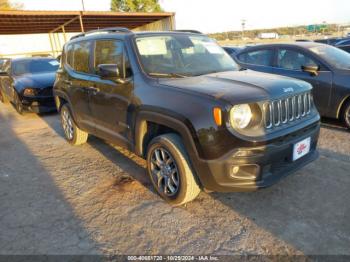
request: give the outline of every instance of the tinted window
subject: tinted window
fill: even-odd
[[[291,70],[300,70],[301,72],[301,67],[304,66],[318,66],[317,63],[307,56],[299,52],[291,50],[285,49],[280,49],[279,51],[278,49],[277,67],[280,68]]]
[[[342,40],[336,43],[336,46],[341,45],[350,45],[350,39],[345,39],[347,40]]]
[[[58,68],[59,64],[57,60],[56,59],[48,60],[27,60],[13,61],[12,64],[12,73],[15,75],[31,74],[49,72],[55,72]]]
[[[321,57],[330,64],[337,68],[342,69],[350,69],[350,54],[338,48],[326,45],[322,45],[310,48],[310,50],[316,54]]]
[[[273,54],[273,51],[268,49],[264,49],[266,50],[261,50],[244,53],[240,55],[239,55],[238,59],[244,63],[256,65],[266,66],[270,66]]]
[[[225,48],[223,49],[231,55],[236,53],[236,50],[232,48],[223,47]]]
[[[90,47],[91,43],[86,41],[85,42],[81,42],[77,43],[74,44],[73,65],[74,70],[79,72],[88,73],[89,73],[89,59]]]
[[[350,53],[350,45],[345,46],[341,47],[341,49],[349,53]]]
[[[101,41],[96,41],[95,48],[95,55],[94,64],[95,72],[99,71],[98,70],[98,65],[103,64],[115,64],[119,65],[119,69],[121,73],[123,70],[123,44],[121,41],[111,40],[99,40]]]
[[[69,66],[73,68],[74,63],[73,62],[73,57],[74,59],[73,52],[73,45],[68,45],[67,47],[65,57],[66,55],[66,62]]]

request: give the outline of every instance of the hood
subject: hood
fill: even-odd
[[[276,99],[294,94],[311,90],[312,86],[306,82],[292,78],[248,70],[242,71],[232,71],[217,73],[195,77],[168,79],[160,79],[159,83],[163,85],[174,87],[210,96],[216,99],[222,99],[233,104],[248,102],[253,102]]]
[[[40,89],[48,87],[53,86],[55,79],[55,72],[47,72],[45,73],[27,74],[19,76],[14,77],[14,83],[17,89],[22,90],[20,89],[27,88],[38,88]]]

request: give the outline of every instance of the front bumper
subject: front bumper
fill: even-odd
[[[53,112],[57,110],[53,96],[48,96],[44,97],[22,97],[21,101],[23,106],[25,110],[36,113],[44,113]]]
[[[320,124],[317,122],[291,134],[282,137],[274,141],[263,146],[257,147],[241,148],[233,150],[224,156],[218,159],[207,161],[202,160],[202,164],[208,167],[207,169],[210,174],[205,174],[212,178],[202,182],[204,188],[211,191],[223,192],[246,191],[250,191],[270,186],[277,182],[282,178],[294,172],[309,163],[313,161],[318,157],[318,153],[316,149],[319,135]],[[308,154],[293,162],[293,148],[294,144],[308,137],[311,138],[310,150]],[[231,173],[235,165],[247,171],[237,178]],[[248,172],[254,170],[251,174]]]

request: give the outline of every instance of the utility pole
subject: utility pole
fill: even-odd
[[[84,0],[81,0],[82,4],[82,9],[85,13],[85,9]]]
[[[244,33],[246,22],[246,20],[244,19],[241,20],[242,32],[242,40],[244,37]]]

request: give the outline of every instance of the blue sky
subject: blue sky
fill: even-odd
[[[165,11],[176,12],[176,24],[178,29],[196,29],[208,33],[232,30],[241,30],[241,19],[246,19],[246,29],[267,28],[271,28],[281,26],[291,26],[326,22],[333,23],[350,23],[350,0],[246,0],[160,0],[160,2]],[[26,10],[81,10],[81,0],[16,0],[16,2],[23,3]],[[110,0],[84,0],[86,9],[91,10],[100,11],[109,10],[110,4]]]

